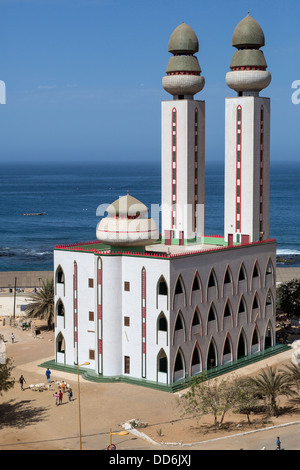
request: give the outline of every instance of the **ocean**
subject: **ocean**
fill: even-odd
[[[152,163],[87,163],[12,163],[0,164],[0,271],[16,271],[53,270],[53,247],[58,244],[95,240],[96,226],[100,219],[99,213],[104,204],[109,204],[127,192],[141,201],[151,209],[151,205],[160,205],[161,191],[160,161]],[[300,163],[286,163],[273,162],[271,166],[270,209],[270,238],[277,239],[277,257],[286,257],[294,263],[289,266],[300,266],[300,213],[299,209],[300,197]],[[207,162],[205,180],[205,232],[209,235],[222,235],[224,216],[224,162]],[[29,213],[44,213],[39,216],[24,216]]]

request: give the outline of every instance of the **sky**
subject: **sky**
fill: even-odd
[[[199,40],[198,60],[205,78],[205,88],[194,98],[206,101],[206,161],[224,161],[224,132],[225,98],[236,94],[226,86],[225,77],[235,50],[231,44],[232,34],[236,26],[248,13],[259,23],[265,34],[266,44],[263,50],[272,78],[271,85],[260,94],[271,98],[271,161],[299,161],[300,135],[300,0],[216,0],[212,1],[192,0],[61,0],[0,0],[0,78],[6,85],[6,105],[0,105],[1,139],[0,162],[67,162],[160,161],[161,131],[161,100],[173,99],[162,87],[162,80],[169,60],[168,41],[174,29],[183,22],[192,27]]]

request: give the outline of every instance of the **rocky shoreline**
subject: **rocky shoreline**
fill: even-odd
[[[277,266],[279,265],[290,266],[297,267],[295,266],[300,266],[300,255],[296,254],[294,255],[289,255],[281,256],[283,255],[277,256],[276,257],[276,262]]]

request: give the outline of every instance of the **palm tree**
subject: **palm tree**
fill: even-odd
[[[30,318],[37,318],[42,319],[47,321],[48,329],[53,328],[54,324],[54,284],[53,279],[48,279],[42,282],[42,286],[40,290],[30,296],[32,301],[32,302],[27,305],[26,310],[26,316]]]
[[[288,380],[292,383],[290,384],[293,385],[299,390],[300,386],[300,364],[297,364],[291,363],[287,365],[286,364],[286,369],[283,373],[283,374],[286,378]]]
[[[272,368],[267,366],[267,370],[262,370],[258,376],[251,379],[255,386],[257,395],[262,397],[266,401],[269,412],[271,416],[277,416],[278,412],[277,400],[280,395],[291,396],[295,396],[296,392],[292,389],[292,385],[285,375],[277,371],[276,367]]]

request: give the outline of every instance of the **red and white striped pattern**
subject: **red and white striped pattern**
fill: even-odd
[[[74,313],[74,361],[77,365],[78,361],[78,289],[77,287],[78,283],[78,279],[77,264],[75,260],[74,262],[74,269],[73,280],[74,278],[73,286],[73,290],[74,304],[73,303]]]
[[[146,271],[144,267],[142,270],[142,377],[146,379]]]

